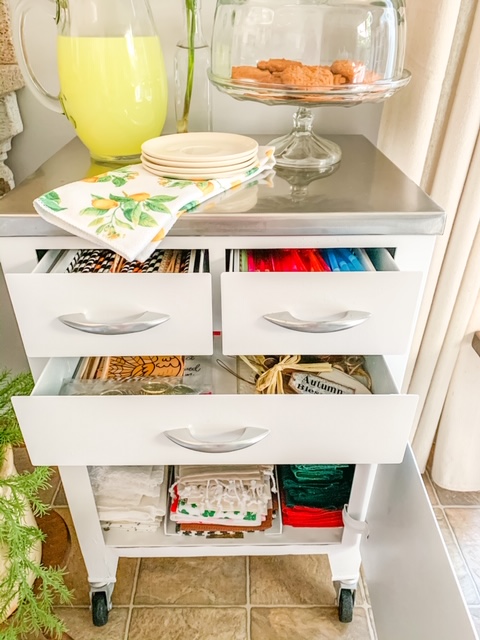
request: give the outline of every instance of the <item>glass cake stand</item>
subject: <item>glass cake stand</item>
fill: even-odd
[[[238,100],[252,101],[270,105],[282,105],[299,106],[293,118],[294,125],[292,131],[288,134],[272,140],[270,144],[275,147],[275,158],[278,166],[314,170],[321,172],[328,172],[329,168],[339,163],[341,158],[341,150],[338,145],[314,133],[312,108],[330,106],[355,106],[360,104],[380,102],[390,97],[410,82],[411,74],[405,69],[400,76],[386,81],[379,80],[368,84],[355,84],[309,88],[288,86],[269,83],[261,83],[247,79],[238,80],[222,78],[209,70],[209,79],[221,91]]]

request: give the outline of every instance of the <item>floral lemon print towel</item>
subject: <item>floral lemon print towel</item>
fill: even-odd
[[[45,194],[34,200],[33,205],[38,214],[47,221],[75,235],[88,240],[101,247],[111,249],[129,261],[138,260],[143,261],[148,258],[182,214],[193,209],[206,200],[244,182],[274,166],[273,147],[259,147],[257,166],[232,178],[196,181],[161,178],[150,173],[140,164],[121,168],[60,187]]]

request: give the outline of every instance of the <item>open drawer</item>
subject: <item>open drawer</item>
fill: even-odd
[[[373,249],[368,251],[376,267],[376,271],[350,272],[223,272],[221,279],[223,352],[227,354],[301,353],[306,354],[401,354],[407,351],[417,307],[422,279],[421,272],[400,272],[387,249]]]
[[[373,395],[273,395],[235,394],[236,379],[215,364],[213,374],[214,388],[224,393],[181,396],[168,395],[74,396],[59,395],[63,380],[73,376],[77,363],[75,358],[53,359],[47,364],[31,396],[14,398],[13,403],[32,462],[36,465],[105,465],[298,463],[396,463],[402,460],[417,405],[417,397],[398,394],[384,359],[379,356],[365,358],[373,384]]]
[[[211,277],[209,273],[68,273],[65,268],[75,251],[59,259],[59,251],[48,251],[32,273],[6,273],[6,279],[26,353],[31,357],[83,356],[147,354],[166,355],[174,353],[209,354],[213,353],[212,332],[212,308]]]

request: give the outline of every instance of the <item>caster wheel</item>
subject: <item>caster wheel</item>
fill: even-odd
[[[353,618],[353,613],[355,596],[355,592],[348,589],[341,589],[339,593],[339,600],[338,607],[339,621],[343,623],[348,623],[352,622]]]
[[[93,625],[98,627],[106,625],[108,621],[108,613],[107,598],[106,593],[102,591],[92,592],[91,604]]]

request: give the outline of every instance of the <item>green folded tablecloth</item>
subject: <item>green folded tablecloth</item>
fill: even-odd
[[[345,465],[339,464],[335,465],[321,464],[316,465],[290,465],[291,470],[296,478],[301,484],[311,482],[325,481],[331,478],[332,480],[336,481],[343,477],[342,470],[349,469],[350,465],[346,464]]]
[[[296,506],[306,506],[333,510],[343,508],[344,504],[348,503],[355,465],[281,465],[279,469],[280,473],[280,479],[286,504],[290,507]]]

